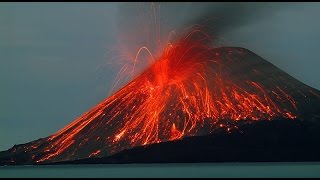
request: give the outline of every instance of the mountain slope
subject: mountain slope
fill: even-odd
[[[230,132],[217,132],[213,134],[205,136],[189,137],[179,140],[143,146],[123,151],[109,157],[101,158],[89,158],[80,160],[52,163],[55,164],[93,164],[116,163],[191,163],[214,162],[305,162],[320,161],[320,144],[318,143],[320,136],[320,123],[315,123],[297,120],[276,120],[274,121],[261,121],[241,127]]]

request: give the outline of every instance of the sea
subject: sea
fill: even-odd
[[[171,177],[191,178],[200,177],[223,177],[230,178],[234,177],[249,178],[266,177],[273,178],[277,177],[281,178],[311,178],[320,177],[320,162],[314,162],[310,163],[305,162],[303,163],[194,163],[172,164],[112,164],[90,165],[46,165],[36,166],[32,165],[22,166],[0,166],[0,178],[18,178],[22,177],[35,178],[49,178],[53,177],[58,178],[85,178],[118,177],[131,178],[164,177],[166,178]]]

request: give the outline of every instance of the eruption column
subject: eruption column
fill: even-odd
[[[280,87],[276,87],[270,92],[264,87],[263,83],[254,81],[250,79],[240,80],[235,76],[231,77],[224,73],[235,67],[230,67],[230,62],[225,62],[225,58],[220,55],[215,49],[210,47],[210,38],[197,27],[173,43],[169,43],[160,57],[154,58],[149,50],[153,63],[147,69],[121,89],[60,131],[49,138],[50,148],[46,149],[49,153],[38,160],[40,162],[53,158],[65,151],[71,146],[77,146],[75,139],[87,139],[96,141],[105,145],[102,149],[94,149],[89,157],[106,153],[111,154],[137,146],[174,140],[189,136],[206,135],[219,128],[224,128],[228,131],[242,123],[248,123],[263,119],[272,120],[278,118],[287,118],[294,119],[297,115],[291,110],[297,107],[294,99]],[[100,127],[104,127],[103,136],[95,137],[81,137],[85,134],[93,134]],[[147,47],[141,47],[138,54],[143,50],[147,50]]]

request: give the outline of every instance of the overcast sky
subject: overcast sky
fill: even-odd
[[[24,143],[53,134],[102,100],[107,97],[116,73],[116,68],[110,68],[107,64],[117,60],[117,52],[113,51],[122,41],[122,48],[131,53],[135,52],[137,47],[148,43],[151,38],[143,34],[142,28],[148,28],[154,21],[148,21],[150,9],[150,3],[91,3],[87,2],[77,3],[0,3],[0,150],[5,150],[16,144]],[[320,3],[195,3],[187,2],[185,3],[160,3],[160,9],[155,17],[161,20],[161,28],[179,31],[193,24],[199,23],[208,18],[213,18],[207,23],[217,34],[217,43],[222,46],[240,46],[251,50],[309,86],[320,89],[320,52],[320,19]],[[168,36],[164,30],[163,37]]]

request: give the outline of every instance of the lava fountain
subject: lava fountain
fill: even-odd
[[[114,94],[61,130],[48,138],[49,145],[44,150],[46,154],[37,160],[37,162],[48,161],[55,161],[59,159],[69,160],[79,155],[76,151],[92,141],[99,142],[99,148],[93,149],[91,153],[81,155],[84,158],[94,156],[101,156],[105,154],[112,154],[127,149],[138,146],[175,140],[188,136],[195,136],[208,134],[218,128],[224,128],[228,131],[243,123],[248,123],[260,120],[271,120],[279,118],[285,118],[292,119],[296,118],[295,110],[297,109],[296,101],[287,92],[276,85],[271,94],[260,81],[228,76],[232,70],[232,65],[229,61],[235,62],[236,60],[229,60],[221,55],[217,49],[210,47],[210,37],[200,29],[196,27],[173,43],[169,43],[161,56],[156,59],[150,53],[150,58],[154,59],[154,63],[138,76]],[[229,49],[228,54],[237,53],[245,53],[240,50]],[[264,75],[253,69],[260,78]]]

